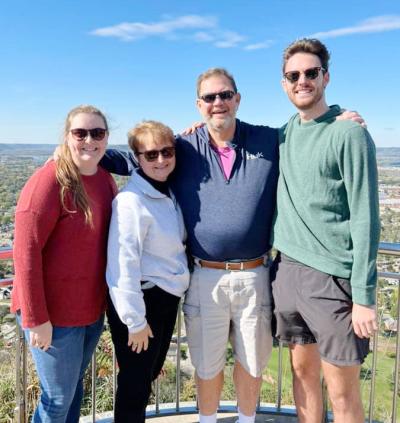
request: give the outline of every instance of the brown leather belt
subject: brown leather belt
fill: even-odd
[[[256,259],[240,262],[223,262],[211,261],[203,260],[199,259],[198,262],[201,267],[211,268],[215,269],[232,270],[243,270],[252,269],[262,265],[264,262],[264,256]]]

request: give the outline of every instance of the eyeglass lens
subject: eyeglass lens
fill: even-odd
[[[217,96],[223,101],[232,99],[235,94],[233,91],[229,90],[225,91],[223,91],[219,93],[206,94],[199,97],[205,102],[208,103],[212,103],[216,100]]]
[[[307,69],[304,72],[305,78],[309,80],[313,80],[317,78],[321,69],[323,71],[325,70],[321,67],[316,67]],[[293,83],[298,81],[300,77],[301,73],[300,71],[289,71],[291,72],[286,72],[284,75],[287,80]]]
[[[137,152],[138,155],[143,154],[146,160],[149,161],[153,161],[157,160],[160,154],[164,158],[170,158],[174,156],[175,154],[175,147],[171,146],[169,147],[164,147],[163,149],[159,150],[151,150],[143,152]]]
[[[84,129],[82,128],[74,128],[76,129],[71,129],[70,131],[75,139],[79,141],[83,141],[87,138],[89,134],[92,139],[96,141],[100,141],[103,140],[106,134],[107,130],[103,128]]]

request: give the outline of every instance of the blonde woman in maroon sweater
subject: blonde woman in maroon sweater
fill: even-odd
[[[111,210],[111,202],[117,190],[112,177],[98,165],[107,145],[108,129],[106,118],[101,111],[92,106],[80,106],[71,110],[66,119],[63,141],[58,162],[50,162],[35,172],[22,190],[16,209],[14,253],[15,279],[12,300],[12,307],[29,343],[41,385],[41,397],[31,422],[74,423],[79,422],[80,408],[83,391],[82,379],[102,330],[106,299],[106,288],[105,275],[107,236]]]

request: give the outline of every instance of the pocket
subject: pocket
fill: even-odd
[[[264,306],[264,305],[260,307],[260,322],[262,322],[262,327],[265,329],[262,329],[268,333],[272,335],[270,336],[275,336],[276,332],[276,321],[273,314],[271,306]]]
[[[198,282],[198,276],[196,271],[192,276],[189,284],[189,288],[187,290],[185,294],[184,301],[182,309],[185,314],[194,314],[195,313],[190,311],[191,307],[200,308],[199,291],[197,280]],[[185,310],[189,311],[186,313]]]
[[[200,307],[198,306],[193,305],[185,303],[184,302],[182,309],[185,316],[185,317],[192,318],[198,317],[200,314]]]
[[[271,321],[272,317],[272,307],[267,305],[263,305],[261,306],[260,307],[260,312],[262,317],[269,321]]]
[[[335,285],[342,295],[344,295],[344,299],[352,301],[351,285],[349,280],[344,278],[340,278],[336,276],[332,276],[332,280]]]

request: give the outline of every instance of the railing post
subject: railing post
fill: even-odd
[[[396,351],[395,366],[394,373],[393,378],[394,376],[394,386],[392,406],[392,423],[396,423],[397,413],[397,400],[399,389],[399,385],[400,353],[400,279],[398,279],[397,292],[398,293],[397,298],[397,330]]]
[[[116,393],[117,389],[117,363],[115,349],[114,344],[112,344],[112,352],[113,372],[113,410],[115,410]]]
[[[176,411],[179,412],[180,406],[180,389],[181,385],[180,382],[181,378],[180,377],[181,373],[180,369],[181,349],[181,327],[182,321],[181,323],[182,317],[182,301],[180,301],[179,304],[178,308],[177,323],[177,335],[176,370]]]
[[[91,361],[91,386],[92,406],[92,423],[96,423],[96,350],[95,350],[92,356]]]
[[[16,325],[17,335],[15,340],[16,356],[16,406],[14,411],[15,421],[18,423],[27,423],[27,415],[26,411],[27,401],[26,389],[27,371],[27,353],[25,340],[23,331],[17,323]]]
[[[374,402],[375,398],[376,375],[377,359],[378,348],[378,344],[379,326],[378,331],[374,334],[373,339],[373,354],[372,358],[371,379],[370,393],[369,402],[368,423],[372,423],[373,421]],[[377,293],[376,291],[376,297],[375,304],[378,304]]]
[[[283,364],[282,366],[283,360],[283,345],[281,341],[279,342],[278,357],[278,384],[277,391],[278,389],[277,395],[277,399],[276,406],[278,413],[281,409],[282,395],[282,378]]]
[[[323,406],[322,423],[328,423],[328,402],[327,387],[324,379],[322,376],[321,380],[322,396]]]
[[[155,391],[156,389],[155,398],[155,413],[158,414],[159,414],[160,409],[159,405],[160,403],[159,399],[160,393],[160,388],[159,377],[158,375],[155,381]]]

